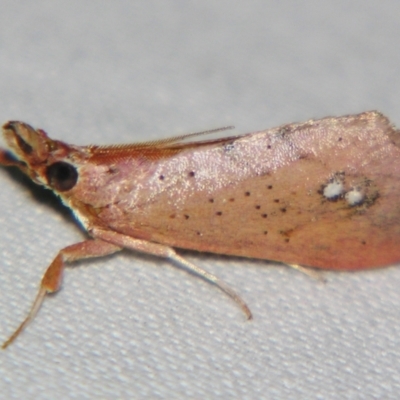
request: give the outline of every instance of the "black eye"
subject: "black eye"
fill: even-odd
[[[54,189],[61,192],[66,191],[72,189],[75,185],[78,178],[78,174],[76,169],[73,165],[63,162],[57,162],[47,167],[46,172],[48,183]]]

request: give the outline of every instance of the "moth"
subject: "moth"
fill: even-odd
[[[359,114],[295,123],[249,134],[202,141],[184,141],[197,134],[179,136],[151,142],[109,146],[76,146],[49,138],[45,132],[22,122],[10,121],[2,127],[9,150],[0,149],[0,165],[18,167],[35,182],[54,191],[73,212],[91,238],[61,249],[43,275],[37,296],[27,317],[3,345],[7,347],[36,315],[47,293],[59,290],[65,265],[80,259],[109,255],[124,248],[166,258],[211,282],[235,300],[249,319],[253,316],[245,301],[231,288],[215,276],[182,258],[174,248],[278,261],[290,265],[336,270],[359,270],[386,266],[400,261],[400,132],[380,112],[372,111]]]

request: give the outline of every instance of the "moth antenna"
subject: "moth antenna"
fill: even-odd
[[[220,127],[208,130],[197,132],[186,134],[180,135],[158,140],[146,142],[145,142],[141,144],[150,145],[157,145],[170,144],[181,141],[188,138],[192,138],[198,136],[206,135],[210,134],[234,129],[234,126],[223,126],[225,127]]]

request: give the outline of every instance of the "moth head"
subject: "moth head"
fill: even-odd
[[[21,161],[29,163],[41,163],[47,159],[52,146],[51,145],[52,140],[47,137],[46,133],[42,130],[36,130],[29,125],[21,122],[11,121],[3,125],[3,134],[10,151]]]
[[[67,144],[50,139],[44,131],[40,129],[36,130],[29,125],[22,122],[14,121],[10,121],[3,125],[3,133],[6,142],[12,155],[2,151],[0,163],[5,165],[16,166],[28,175],[35,182],[57,191],[62,192],[69,190],[74,187],[77,181],[78,175],[76,168],[69,162],[65,160],[70,152],[71,148]]]

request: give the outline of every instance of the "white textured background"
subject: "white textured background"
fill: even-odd
[[[235,123],[238,134],[289,122],[380,109],[400,126],[400,4],[397,0],[271,1],[259,0],[235,1],[77,1],[40,0],[35,2],[2,0],[0,10],[0,121],[20,119],[47,130],[52,137],[78,144],[106,144],[158,138]],[[184,399],[279,399],[398,399],[400,395],[400,267],[352,274],[327,272],[328,284],[323,285],[289,268],[272,267],[265,262],[186,253],[186,257],[223,278],[243,295],[254,313],[254,322],[246,322],[235,305],[216,289],[161,260],[127,253],[86,263],[66,272],[63,290],[47,301],[35,321],[8,350],[0,353],[0,399]],[[23,318],[33,299],[43,271],[61,247],[80,241],[84,235],[50,196],[2,167],[0,175],[0,339],[5,339]]]

